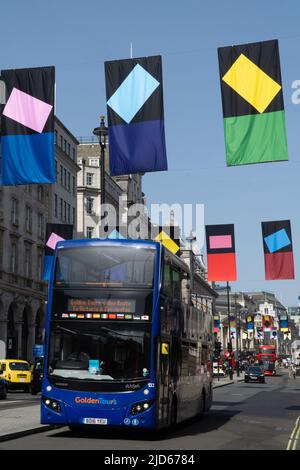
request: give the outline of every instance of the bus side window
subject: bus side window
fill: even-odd
[[[169,264],[165,262],[164,264],[163,277],[163,290],[166,295],[171,296],[172,296],[172,285],[171,268]]]
[[[175,299],[181,300],[181,276],[179,272],[173,269],[172,270],[172,281],[173,295]]]

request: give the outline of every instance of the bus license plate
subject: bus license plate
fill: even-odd
[[[21,382],[25,382],[25,380],[26,379],[22,378],[18,380]]]
[[[97,425],[107,425],[107,419],[101,418],[84,418],[83,421],[84,424]]]

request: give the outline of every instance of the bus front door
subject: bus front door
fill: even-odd
[[[170,380],[170,340],[166,338],[162,337],[159,342],[158,366],[159,388],[159,404],[158,417],[160,426],[167,426],[169,422],[169,418],[170,404],[169,402],[170,398],[169,388]]]

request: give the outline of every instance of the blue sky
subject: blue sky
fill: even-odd
[[[2,41],[0,68],[13,68],[48,65],[56,65],[57,101],[56,114],[76,136],[87,136],[98,123],[99,115],[106,112],[103,61],[129,57],[131,41],[134,57],[161,54],[163,59],[164,97],[166,133],[169,172],[147,174],[144,178],[144,188],[148,203],[203,203],[205,207],[205,220],[206,224],[235,223],[238,272],[239,281],[233,284],[233,288],[246,290],[267,289],[275,292],[286,305],[295,305],[300,292],[298,280],[290,281],[265,282],[260,221],[291,219],[297,280],[300,275],[300,236],[299,185],[300,163],[299,147],[300,123],[300,106],[291,103],[293,80],[300,80],[300,34],[299,29],[300,5],[297,0],[286,2],[271,0],[244,2],[234,0],[207,2],[196,0],[181,2],[174,0],[106,0],[53,0],[49,2],[38,0],[10,0],[1,11],[1,25]],[[216,47],[279,38],[290,162],[226,168],[220,90]]]

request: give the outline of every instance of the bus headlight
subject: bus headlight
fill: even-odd
[[[132,406],[131,411],[130,410],[131,415],[135,415],[148,410],[152,405],[153,404],[153,400],[149,400],[147,401],[136,403]]]
[[[55,400],[51,399],[47,397],[43,396],[42,399],[43,403],[49,408],[53,411],[60,413],[61,411],[61,407],[59,402]]]

